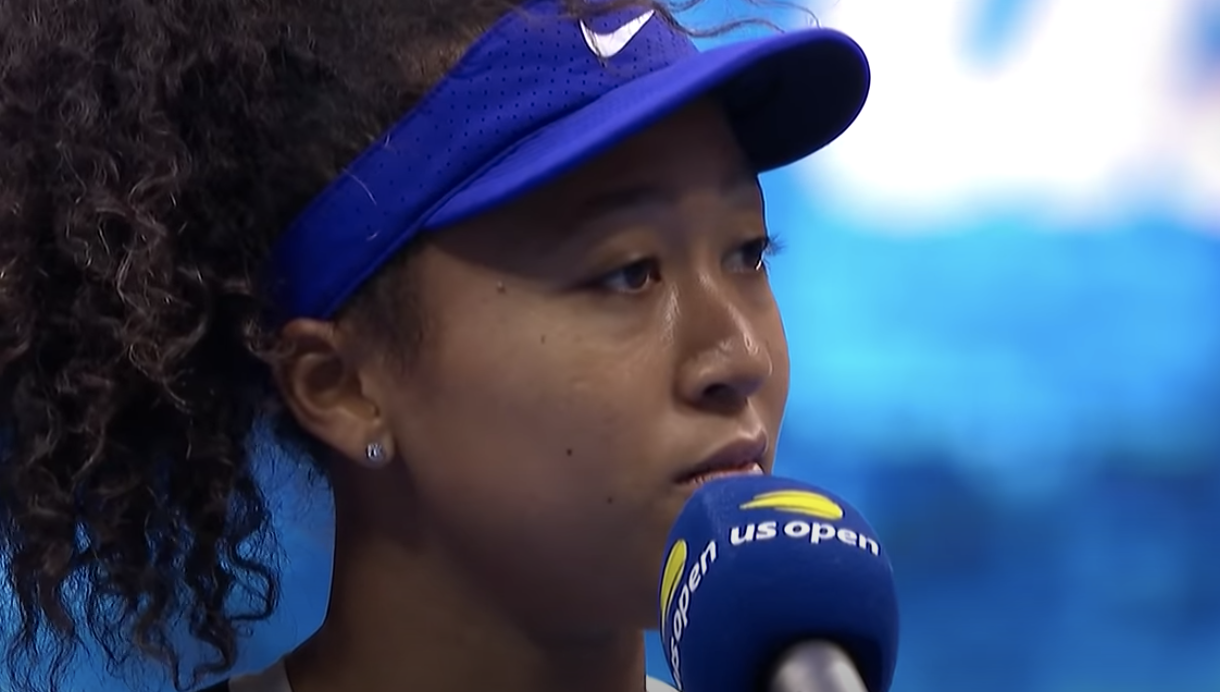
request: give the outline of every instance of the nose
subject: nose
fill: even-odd
[[[701,410],[730,415],[741,411],[772,376],[774,365],[766,337],[768,320],[778,320],[772,310],[760,310],[758,306],[742,305],[731,289],[726,290],[704,281],[694,292],[688,292],[682,308],[678,339],[681,344],[682,359],[677,380],[678,396],[688,404]]]

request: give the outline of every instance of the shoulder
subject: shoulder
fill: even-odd
[[[226,683],[203,692],[292,692],[283,662],[281,661],[263,671],[255,674],[236,677]]]
[[[278,663],[267,670],[255,675],[236,678],[230,683],[226,682],[207,688],[200,692],[291,692],[282,663]],[[658,679],[651,677],[647,677],[645,686],[646,692],[678,692],[674,687]]]

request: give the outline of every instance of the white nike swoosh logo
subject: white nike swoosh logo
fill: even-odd
[[[609,59],[621,52],[625,47],[654,15],[654,11],[650,10],[610,33],[598,33],[593,31],[582,21],[580,27],[586,43],[589,48],[594,54],[603,59]]]

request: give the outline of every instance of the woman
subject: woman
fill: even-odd
[[[642,632],[655,621],[655,588],[666,530],[693,487],[714,474],[769,472],[787,391],[787,347],[763,263],[770,247],[756,175],[814,152],[846,129],[864,102],[869,73],[857,45],[832,31],[799,32],[699,54],[664,6],[641,2],[329,0],[25,0],[0,7],[0,170],[3,426],[7,432],[0,528],[18,615],[10,652],[17,685],[72,688],[80,646],[118,673],[133,658],[156,661],[182,689],[223,681],[235,692],[639,690],[645,680]],[[304,443],[334,494],[335,572],[322,628],[281,662],[256,675],[242,655],[288,584],[270,550],[278,486],[267,481],[248,440],[262,422],[275,421],[283,446]]]

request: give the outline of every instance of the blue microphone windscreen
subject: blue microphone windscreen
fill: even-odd
[[[835,495],[800,482],[769,476],[741,476],[712,481],[698,489],[684,507],[671,531],[660,586],[660,629],[666,658],[675,681],[683,692],[750,692],[764,689],[774,663],[787,647],[802,641],[819,639],[837,642],[853,659],[869,692],[888,692],[897,656],[898,614],[891,564],[875,532],[856,510]]]

